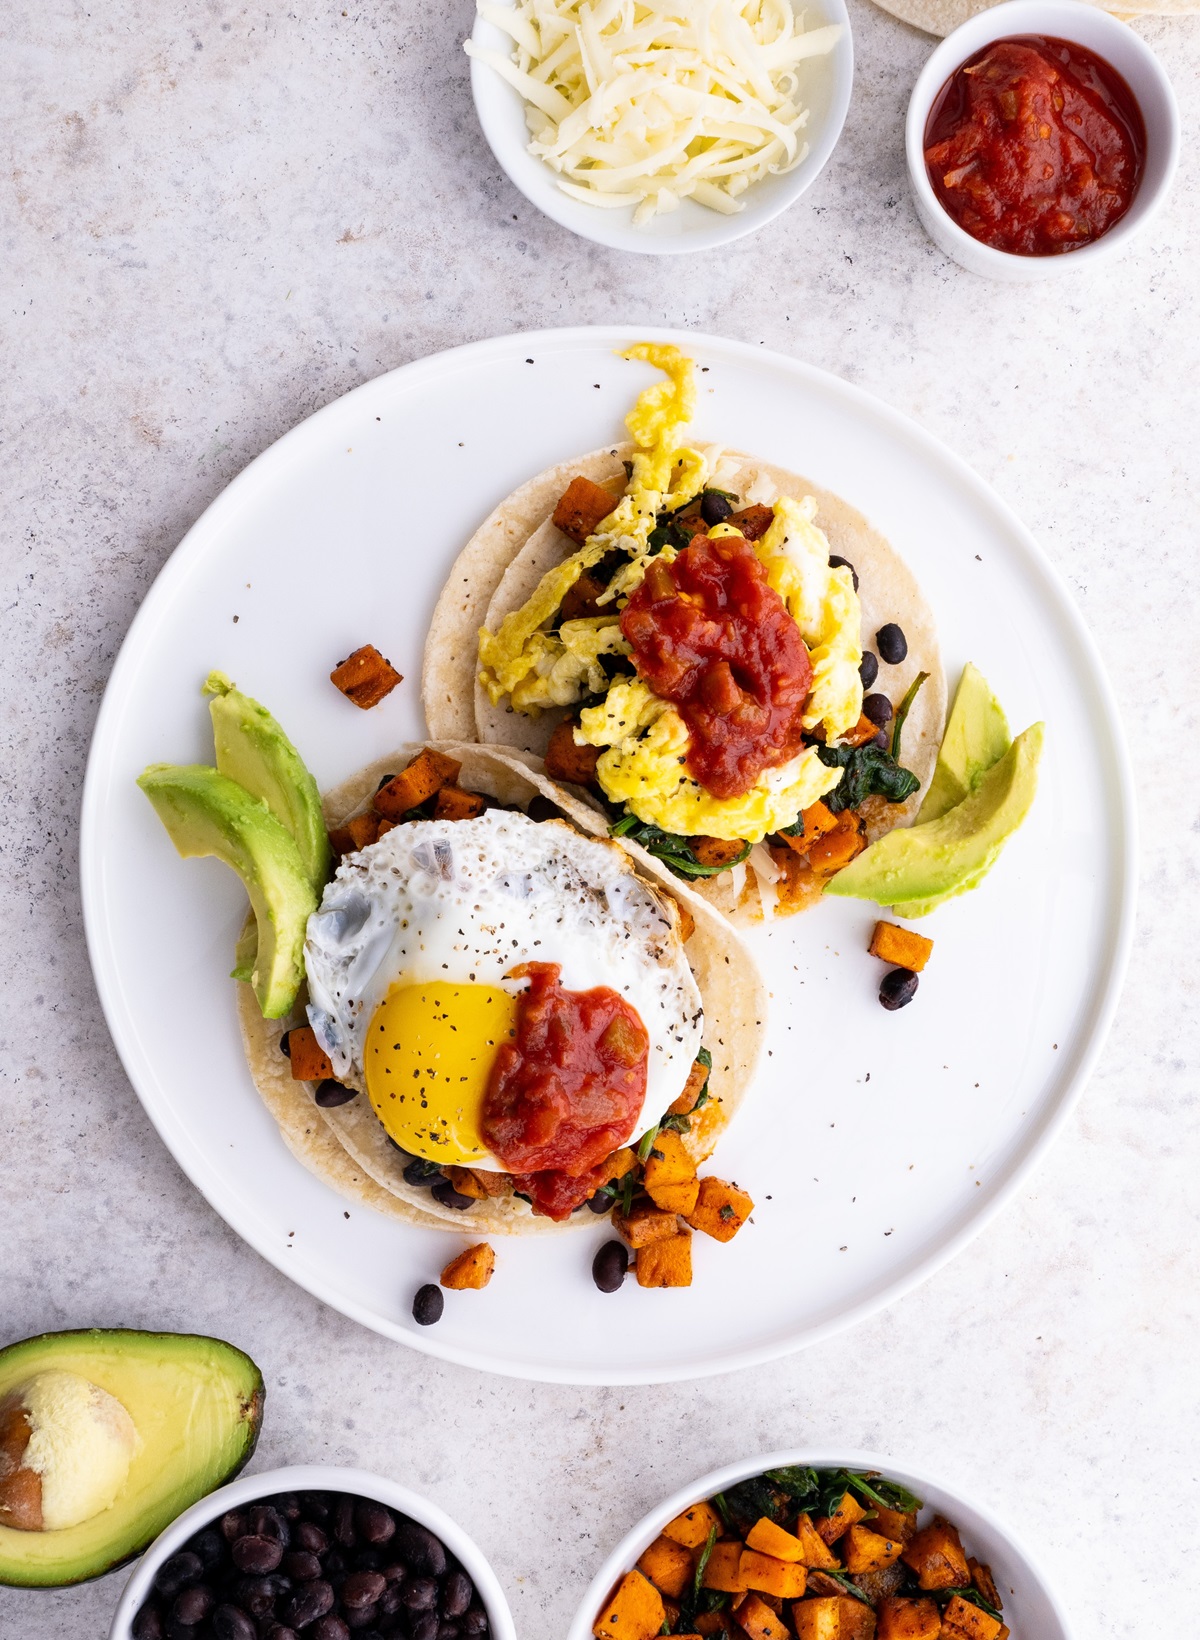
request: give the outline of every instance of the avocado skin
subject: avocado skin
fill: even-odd
[[[112,1506],[90,1521],[53,1533],[28,1533],[0,1526],[0,1586],[56,1588],[97,1578],[135,1558],[185,1509],[238,1474],[253,1455],[260,1434],[266,1391],[260,1370],[248,1355],[225,1341],[207,1336],[122,1329],[82,1329],[36,1335],[0,1349],[0,1397],[50,1366],[77,1372],[118,1397],[131,1415],[144,1444],[133,1461],[126,1485]],[[173,1441],[181,1437],[192,1444],[191,1469],[178,1470],[165,1461]]]
[[[885,906],[900,906],[946,896],[976,885],[991,867],[1005,843],[1025,818],[1036,792],[1038,766],[1045,728],[1038,722],[1018,736],[1007,753],[985,774],[972,794],[936,820],[887,833],[830,880],[824,892],[837,896],[868,899]]]
[[[304,976],[303,949],[307,920],[316,907],[317,896],[292,836],[272,814],[265,802],[210,766],[157,764],[145,769],[137,782],[155,808],[182,857],[215,856],[237,872],[246,887],[255,915],[258,934],[253,983],[264,1018],[279,1018],[290,1011]]]
[[[273,715],[258,702],[237,689],[223,673],[212,672],[203,688],[212,698],[210,704],[217,770],[263,801],[296,842],[302,862],[318,898],[330,874],[332,857],[317,784],[291,741]]]

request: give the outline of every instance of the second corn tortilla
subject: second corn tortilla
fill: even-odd
[[[528,1204],[512,1196],[480,1202],[463,1211],[439,1205],[426,1188],[407,1184],[402,1173],[409,1158],[390,1142],[365,1093],[340,1108],[317,1108],[310,1084],[293,1080],[279,1041],[285,1029],[305,1022],[301,1008],[288,1020],[264,1020],[249,984],[238,984],[238,1008],[244,1048],[254,1082],[290,1150],[307,1169],[346,1198],[400,1220],[426,1227],[476,1235],[521,1234],[559,1230],[591,1219],[577,1214],[561,1223],[533,1214]],[[766,992],[751,956],[721,917],[656,862],[644,856],[633,862],[642,875],[688,907],[696,925],[685,949],[705,1006],[703,1044],[711,1051],[710,1098],[683,1141],[698,1162],[710,1154],[748,1089],[765,1035]],[[537,793],[550,799],[586,833],[607,840],[606,822],[544,777],[537,759],[512,751],[455,742],[433,742],[434,747],[462,763],[461,785],[505,803],[523,806]],[[384,775],[398,771],[422,747],[411,743],[376,761],[328,793],[323,800],[326,822],[333,829],[367,806]]]
[[[876,4],[901,20],[930,34],[944,37],[973,17],[997,4],[1000,0],[876,0]],[[1110,7],[1100,7],[1129,22],[1139,17],[1194,14],[1200,7],[1195,0],[1153,0],[1141,5],[1137,0],[1120,0],[1120,4]],[[1094,0],[1079,0],[1079,4],[1090,4]]]
[[[555,466],[514,491],[511,519],[504,502],[493,512],[460,553],[436,607],[427,640],[423,668],[423,705],[431,734],[463,733],[469,718],[472,737],[485,744],[514,747],[542,756],[555,726],[569,713],[554,708],[532,718],[504,703],[494,706],[478,682],[478,628],[496,631],[503,617],[526,602],[544,573],[579,549],[550,522],[554,506],[572,478],[580,474],[619,493],[632,445],[622,443]],[[881,665],[877,688],[897,704],[919,670],[929,674],[912,707],[903,732],[901,762],[921,780],[919,791],[903,805],[870,798],[863,810],[869,841],[913,820],[935,763],[946,716],[946,687],[932,614],[908,565],[858,511],[836,495],[779,466],[728,450],[722,460],[740,464],[728,487],[743,498],[764,479],[781,495],[816,498],[818,524],[829,540],[831,552],[852,562],[858,574],[864,648],[873,647],[874,634],[887,622],[899,623],[909,644],[906,660],[898,666]],[[697,882],[695,890],[724,913],[750,921],[762,914],[752,870],[740,894],[732,872]],[[529,525],[536,506],[541,508],[536,525]],[[640,864],[651,858],[638,849]]]

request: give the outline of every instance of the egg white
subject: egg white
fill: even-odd
[[[636,875],[620,846],[588,838],[559,822],[536,822],[521,813],[492,809],[476,820],[421,821],[398,825],[374,844],[344,861],[308,923],[305,956],[310,998],[308,1016],[340,1082],[364,1090],[364,1050],[370,1021],[393,985],[439,980],[520,989],[523,982],[505,980],[515,965],[532,961],[560,963],[562,986],[575,991],[607,985],[635,1006],[650,1038],[647,1091],[634,1138],[658,1120],[683,1087],[701,1043],[703,1020],[700,995],[670,913],[658,894]]]

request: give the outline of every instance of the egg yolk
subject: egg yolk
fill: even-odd
[[[497,1048],[515,1036],[518,1000],[499,987],[435,981],[393,986],[372,1019],[367,1038],[364,1066],[368,1097],[390,1137],[406,1152],[442,1164],[471,1165],[483,1162],[498,1165],[480,1136],[480,1114]]]

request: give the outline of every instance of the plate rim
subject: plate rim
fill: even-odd
[[[1115,695],[1097,645],[1063,576],[1007,501],[942,440],[876,394],[825,369],[772,349],[698,330],[613,324],[558,327],[503,333],[425,355],[359,384],[301,420],[249,461],[192,522],[146,591],[118,648],[93,728],[86,763],[79,832],[80,892],[88,957],[106,1025],[134,1093],[175,1163],[218,1216],[261,1257],[315,1298],[372,1331],[438,1359],[519,1380],[610,1386],[683,1382],[765,1364],[824,1341],[898,1302],[941,1270],[990,1225],[1039,1165],[1071,1117],[1096,1066],[1112,1025],[1128,967],[1136,919],[1138,825],[1130,754]],[[917,447],[965,488],[971,500],[1001,522],[1030,570],[1035,571],[1089,666],[1107,746],[1101,741],[1119,797],[1114,830],[1110,951],[1071,1070],[1052,1109],[1025,1138],[1001,1179],[952,1231],[918,1252],[906,1267],[839,1312],[795,1331],[699,1361],[602,1369],[512,1360],[406,1329],[341,1293],[317,1271],[299,1272],[258,1228],[255,1212],[225,1188],[221,1176],[168,1137],[170,1111],[155,1109],[156,1079],[141,1049],[132,1017],[125,1019],[120,976],[103,960],[106,926],[102,911],[104,848],[98,820],[107,773],[104,763],[127,691],[159,616],[182,581],[202,562],[209,536],[301,449],[323,422],[338,418],[347,402],[401,376],[412,384],[542,346],[565,351],[592,346],[619,348],[637,341],[666,342],[738,361],[768,365],[883,423],[894,437]],[[144,1065],[152,1095],[144,1095],[138,1073]]]

